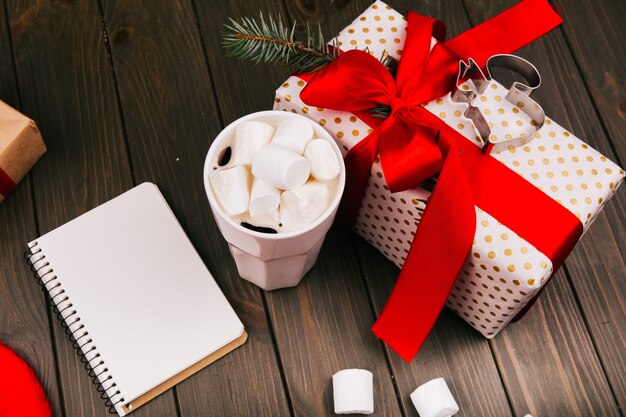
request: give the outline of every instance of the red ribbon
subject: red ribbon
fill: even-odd
[[[13,190],[16,186],[16,184],[12,178],[1,168],[0,169],[0,195],[4,196],[5,197],[9,195]]]
[[[300,94],[305,104],[355,113],[375,130],[349,151],[345,158],[348,175],[342,207],[343,214],[351,220],[356,218],[372,165],[378,153],[388,188],[394,192],[413,188],[439,172],[437,184],[431,196],[394,289],[382,313],[372,330],[408,362],[415,356],[441,311],[471,248],[475,232],[475,205],[480,207],[528,241],[552,260],[557,268],[582,234],[582,224],[573,214],[507,167],[477,147],[421,105],[442,96],[453,90],[460,58],[473,57],[481,67],[492,54],[511,52],[539,37],[562,22],[545,0],[524,0],[516,6],[445,43],[445,26],[437,20],[409,12],[406,41],[395,80],[381,63],[366,52],[355,50],[346,52],[315,74]],[[384,122],[371,116],[367,110],[380,104],[390,106],[391,114]],[[528,201],[532,201],[540,216],[528,216]],[[431,36],[438,40],[431,51]]]

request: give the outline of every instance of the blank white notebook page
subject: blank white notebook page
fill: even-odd
[[[122,395],[127,403],[243,335],[243,326],[187,237],[156,186],[150,183],[144,183],[41,237],[36,240],[72,304]]]

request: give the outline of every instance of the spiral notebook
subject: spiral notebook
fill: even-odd
[[[247,335],[242,324],[190,242],[155,184],[144,183],[29,243],[28,259],[37,278],[48,294],[62,323],[108,405],[122,417],[245,342]]]

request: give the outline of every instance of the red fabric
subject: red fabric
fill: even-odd
[[[446,42],[446,46],[454,51],[462,57],[472,57],[482,68],[490,56],[496,53],[512,52],[519,49],[528,44],[562,23],[562,19],[551,7],[546,0],[524,0],[496,16]]]
[[[16,184],[10,176],[1,168],[0,169],[0,195],[6,197],[16,187]]]
[[[374,159],[379,154],[386,182],[392,192],[413,188],[438,172],[439,177],[395,287],[373,331],[407,361],[414,357],[432,327],[450,292],[472,245],[475,229],[475,204],[504,223],[559,264],[580,236],[583,227],[575,216],[487,153],[482,152],[462,136],[424,108],[422,104],[445,95],[454,88],[459,59],[473,56],[482,67],[488,57],[497,53],[509,53],[535,39],[555,27],[561,20],[545,0],[526,0],[513,8],[452,40],[451,48],[444,42],[445,28],[440,21],[410,12],[408,16],[407,36],[395,81],[381,63],[366,52],[355,50],[346,52],[312,76],[300,95],[305,104],[356,113],[376,130],[351,149],[345,158],[348,177],[341,211],[352,221],[356,218]],[[391,115],[383,122],[370,116],[366,110],[380,104],[391,106]],[[524,211],[531,200],[543,217],[541,222]],[[518,32],[508,32],[530,19],[534,22]],[[431,50],[431,35],[440,41]],[[508,35],[492,39],[505,31]],[[550,236],[544,236],[545,230],[551,230]]]
[[[462,159],[464,165],[471,174],[468,178],[472,187],[476,205],[486,211],[530,243],[551,260],[555,271],[559,268],[582,234],[583,226],[580,220],[570,211],[500,162],[472,145],[465,147]]]
[[[44,391],[32,369],[19,356],[0,342],[0,417],[51,417],[52,413],[49,403],[45,395]]]

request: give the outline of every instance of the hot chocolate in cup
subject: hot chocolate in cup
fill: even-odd
[[[296,286],[314,265],[327,232],[332,224],[345,186],[345,169],[341,153],[333,139],[322,127],[303,116],[282,111],[264,111],[247,115],[231,123],[214,140],[207,154],[204,167],[203,179],[210,207],[219,229],[228,244],[240,276],[266,290]],[[327,141],[340,167],[339,175],[327,181],[320,180],[313,175],[321,170],[315,166],[305,184],[290,184],[291,179],[284,184],[270,175],[259,182],[252,174],[252,158],[241,141],[235,142],[235,132],[241,125],[247,130],[259,128],[259,137],[252,142],[256,154],[266,147],[270,133],[266,126],[270,125],[276,131],[285,121],[306,123],[307,133],[309,125],[313,133],[311,139]],[[249,212],[241,213],[243,207],[248,204],[251,192],[256,198],[264,192],[267,196],[255,206],[271,205],[275,198],[274,186],[281,196],[282,215],[269,213],[265,218],[258,217],[252,218]],[[321,214],[307,212],[310,205],[306,198],[315,200],[324,197],[326,205]],[[227,178],[228,184],[212,185],[210,178],[216,175]],[[287,148],[291,152],[298,152],[301,147],[300,142],[293,149]],[[250,121],[263,123],[266,127],[250,125]],[[315,149],[325,148],[328,156],[328,148],[316,143]],[[238,151],[246,158],[237,158]],[[287,190],[278,187],[294,187]],[[245,194],[240,191],[245,187]],[[309,218],[315,219],[307,223]],[[215,172],[233,170],[228,172]]]

